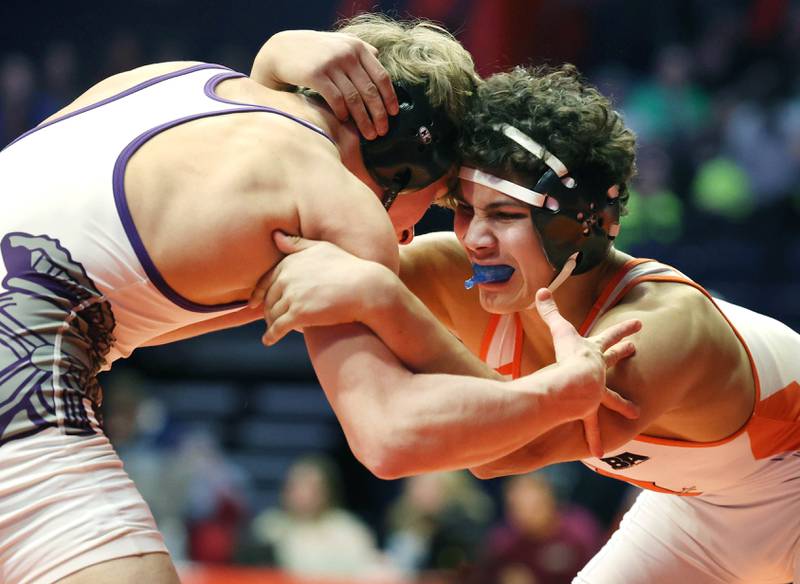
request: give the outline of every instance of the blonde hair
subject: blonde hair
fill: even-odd
[[[393,81],[401,81],[412,85],[421,84],[426,85],[426,94],[434,107],[444,106],[449,118],[459,126],[467,109],[467,104],[480,80],[471,56],[457,40],[444,28],[430,21],[419,19],[400,21],[381,14],[364,13],[336,24],[338,32],[349,34],[366,42],[378,49],[378,59],[385,68]]]

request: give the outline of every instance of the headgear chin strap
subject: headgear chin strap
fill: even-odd
[[[533,206],[531,216],[549,262],[558,273],[549,286],[553,291],[570,276],[587,272],[599,264],[606,257],[611,243],[619,231],[619,187],[572,175],[562,161],[524,133],[511,125],[503,124],[494,128],[544,162],[548,168],[531,189],[473,168],[461,167],[459,177],[494,189]]]
[[[361,136],[361,150],[365,166],[374,180],[384,189],[383,204],[387,211],[401,191],[422,189],[442,177],[456,161],[456,127],[447,116],[443,107],[433,107],[429,101],[422,85],[408,85],[396,82],[394,86],[399,102],[399,114],[389,117],[389,129],[385,135],[370,141]]]

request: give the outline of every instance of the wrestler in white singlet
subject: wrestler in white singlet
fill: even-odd
[[[102,395],[95,375],[149,340],[182,327],[238,310],[245,302],[211,306],[197,305],[173,291],[158,271],[138,235],[126,202],[124,178],[127,161],[145,142],[165,129],[203,117],[258,110],[285,116],[323,135],[316,127],[278,111],[219,99],[213,89],[221,80],[242,75],[218,65],[200,64],[151,79],[112,97],[43,124],[20,137],[0,153],[0,172],[3,188],[0,218],[0,373],[0,581],[6,584],[53,582],[88,565],[119,557],[167,551],[146,504],[131,483],[94,414]]]

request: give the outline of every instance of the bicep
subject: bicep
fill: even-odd
[[[317,180],[309,181],[309,187],[312,191],[300,206],[302,234],[306,238],[330,242],[358,257],[380,263],[397,273],[399,269],[399,256],[397,240],[388,215],[373,192],[343,168],[330,168],[329,180],[319,185]]]
[[[607,386],[638,405],[641,413],[636,420],[629,420],[604,408],[600,412],[601,430],[607,450],[620,446],[655,424],[665,415],[679,406],[689,390],[697,384],[701,371],[695,366],[699,353],[696,349],[702,338],[701,329],[694,320],[686,316],[686,311],[669,305],[654,308],[648,305],[638,310],[624,309],[610,312],[599,321],[593,335],[631,318],[642,320],[642,330],[628,338],[634,343],[637,352],[631,357],[623,360],[607,372]]]
[[[366,421],[375,421],[377,412],[373,409],[384,401],[380,395],[383,391],[401,387],[408,382],[412,374],[379,339],[365,326],[356,323],[326,327],[312,327],[304,331],[305,342],[317,377],[346,433],[359,431],[357,424]],[[362,390],[367,386],[370,390],[367,394]]]

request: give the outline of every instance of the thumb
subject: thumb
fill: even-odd
[[[560,313],[554,299],[552,292],[546,288],[542,288],[537,291],[535,299],[536,307],[540,316],[549,329],[553,338],[556,350],[557,357],[559,353],[559,340],[565,338],[571,334],[577,335],[573,326]]]
[[[287,234],[279,230],[273,231],[273,239],[277,247],[282,253],[287,254],[297,253],[314,245],[318,242],[306,239],[299,235],[295,235]]]
[[[559,321],[560,314],[553,298],[552,292],[546,288],[542,288],[537,291],[535,298],[536,307],[539,314],[543,321],[551,327]]]

